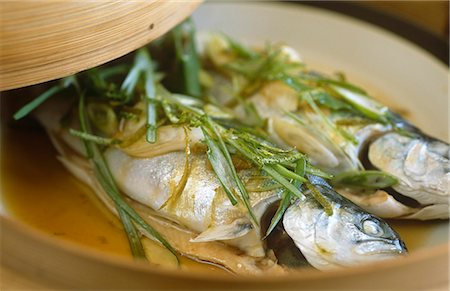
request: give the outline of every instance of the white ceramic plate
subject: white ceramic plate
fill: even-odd
[[[389,105],[408,110],[416,124],[429,133],[442,139],[448,140],[447,68],[424,50],[384,30],[360,21],[331,12],[295,4],[253,3],[206,3],[195,13],[194,18],[199,31],[222,31],[245,42],[260,45],[266,41],[283,42],[299,50],[305,62],[320,70],[345,72],[351,81],[369,89],[373,96],[386,100]],[[435,287],[445,284],[446,273],[442,273],[448,266],[442,258],[437,265],[435,260],[446,253],[447,231],[431,232],[425,246],[442,245],[429,252],[424,249],[405,259],[377,265],[326,273],[307,272],[286,278],[233,279],[209,277],[205,278],[155,270],[141,264],[132,264],[98,256],[83,250],[78,251],[72,247],[61,247],[40,238],[33,232],[29,239],[34,242],[35,249],[44,248],[54,249],[59,255],[63,254],[67,260],[76,261],[78,268],[63,274],[54,268],[59,265],[56,258],[49,257],[45,267],[28,266],[28,273],[39,272],[49,278],[62,275],[68,285],[89,288],[132,286],[154,286],[155,280],[167,281],[167,288],[181,285],[172,280],[187,280],[184,289],[194,285],[196,289],[219,287],[250,289],[267,288],[288,289],[300,286],[311,288],[357,288],[365,285],[368,280],[377,280],[370,283],[373,288],[395,287],[395,282],[412,274],[420,274],[423,267],[428,270],[440,265],[440,269],[427,275],[427,280],[416,282],[403,281],[402,286],[427,287]],[[99,281],[106,285],[94,285]],[[95,281],[88,282],[88,278]]]

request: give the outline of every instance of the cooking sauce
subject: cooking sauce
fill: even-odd
[[[17,127],[10,130],[3,121],[1,147],[2,151],[1,170],[1,200],[8,214],[58,239],[69,241],[112,255],[131,258],[127,239],[117,218],[109,212],[93,194],[88,187],[79,182],[66,171],[56,158],[57,154],[43,130],[37,127]],[[430,221],[426,222],[410,221],[390,221],[391,225],[397,230],[405,242],[411,253],[430,243],[428,237],[437,230],[448,233],[448,221]],[[144,240],[144,246],[150,250],[149,261],[168,267],[176,267],[176,262],[173,256],[166,250],[150,240]],[[220,272],[224,271],[213,266],[196,262],[185,258],[181,258],[181,269]],[[440,240],[445,241],[447,235],[443,233]]]
[[[43,130],[39,128],[16,128],[12,129],[2,126],[1,148],[2,152],[1,167],[1,202],[9,215],[58,239],[69,241],[115,256],[131,258],[131,254],[126,236],[118,219],[106,209],[89,188],[78,181],[68,172],[56,158],[57,154]],[[177,268],[177,263],[172,254],[156,243],[148,239],[143,239],[143,245],[148,251],[150,262],[170,268]],[[208,264],[203,264],[181,256],[180,261],[181,269],[185,269],[206,272],[224,272],[223,270]]]

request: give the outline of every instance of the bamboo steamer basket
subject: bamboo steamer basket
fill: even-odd
[[[197,272],[176,272],[157,267],[144,262],[136,262],[120,258],[110,257],[102,253],[83,248],[71,243],[65,243],[45,235],[29,227],[7,218],[2,218],[2,253],[6,254],[2,261],[3,265],[7,265],[9,269],[3,269],[3,280],[9,280],[9,286],[30,289],[79,289],[94,290],[103,289],[126,290],[387,290],[446,290],[448,271],[448,246],[444,245],[428,250],[424,249],[411,256],[400,259],[330,272],[319,272],[311,269],[295,272],[287,276],[233,276],[225,274],[204,274]],[[435,270],[426,272],[426,278],[423,278],[425,270]]]
[[[162,35],[192,13],[201,1],[196,0],[182,1],[92,1],[69,0],[67,1],[1,1],[0,9],[0,91],[27,86],[67,76],[99,65],[124,55],[144,45]]]
[[[314,270],[305,270],[279,277],[268,276],[236,277],[225,274],[211,274],[175,272],[144,263],[109,256],[68,242],[64,243],[10,217],[0,215],[1,245],[0,290],[5,283],[5,289],[74,289],[157,290],[358,290],[385,290],[391,288],[398,290],[446,290],[449,269],[448,258],[449,253],[448,244],[422,249],[411,256],[400,259],[331,272],[318,272]],[[79,1],[1,2],[0,51],[0,90],[6,90],[35,84],[69,75],[101,64],[119,57],[145,44],[163,34],[193,11],[200,2],[148,1]]]

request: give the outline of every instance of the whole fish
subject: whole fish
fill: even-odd
[[[186,153],[182,149],[185,145],[184,139],[175,134],[168,134],[153,144],[146,143],[144,137],[128,147],[107,146],[103,154],[113,177],[123,194],[130,198],[130,202],[144,219],[151,224],[182,254],[195,259],[216,264],[236,273],[282,272],[283,268],[276,264],[277,259],[270,255],[270,251],[265,247],[261,230],[252,223],[246,210],[242,205],[232,206],[209,164],[204,151],[193,152],[186,161]],[[407,251],[397,234],[384,222],[363,211],[348,201],[340,197],[320,178],[313,176],[307,177],[333,205],[333,215],[327,217],[320,205],[307,198],[300,200],[290,207],[284,218],[283,226],[310,264],[319,269],[327,269],[328,265],[316,262],[326,247],[339,243],[340,248],[335,255],[340,258],[336,265],[347,266],[402,255]],[[37,114],[41,122],[46,128],[60,154],[60,160],[77,177],[89,185],[111,210],[116,211],[93,174],[92,166],[84,156],[80,142],[67,134],[67,129],[61,126],[55,112],[67,112],[56,107],[61,105],[48,103]],[[264,187],[259,190],[250,188],[252,178],[264,176],[259,168],[244,166],[237,172],[249,190],[250,201],[259,222],[266,211],[274,202],[279,200],[283,190],[278,185],[269,190]],[[304,236],[304,229],[297,229],[299,222],[310,224],[316,236]],[[172,143],[168,152],[152,155],[152,149],[161,149],[159,143]],[[302,246],[310,240],[323,248],[308,249]],[[196,128],[192,128],[184,134],[198,135]],[[330,221],[329,226],[336,226],[337,229],[324,227],[323,221]],[[187,180],[182,183],[186,167],[189,167]],[[379,238],[375,237],[378,227],[384,231]],[[337,237],[329,230],[338,230],[342,237]],[[172,130],[178,132],[179,127],[171,127],[160,130]],[[299,206],[309,210],[298,214]],[[201,143],[202,138],[194,138],[194,143]],[[363,222],[362,218],[370,218],[372,222]],[[362,222],[363,228],[358,232],[355,228],[360,226]],[[274,183],[264,178],[262,183]],[[181,184],[185,184],[182,190],[177,187]],[[307,217],[308,212],[315,214]],[[282,265],[284,259],[279,259]],[[144,152],[149,153],[146,158]]]
[[[211,75],[218,81],[212,86],[217,100],[233,108],[239,119],[245,122],[255,122],[250,120],[251,112],[255,113],[266,123],[261,123],[274,141],[281,146],[295,148],[301,152],[307,154],[313,164],[330,173],[337,175],[363,170],[380,170],[395,177],[399,182],[388,188],[377,189],[360,187],[356,188],[343,185],[336,185],[337,191],[368,211],[384,218],[421,219],[445,219],[449,218],[450,180],[449,144],[428,136],[370,97],[360,89],[343,81],[306,69],[299,54],[293,49],[285,46],[275,46],[263,51],[242,46],[237,50],[237,43],[219,35],[214,35],[206,42],[205,49],[207,57],[214,66]]]
[[[354,188],[343,186],[336,186],[339,193],[345,196],[368,211],[384,218],[394,218],[428,220],[433,219],[445,219],[449,218],[450,180],[450,163],[449,158],[450,148],[447,143],[428,136],[398,117],[397,121],[403,129],[403,133],[396,131],[392,126],[373,123],[366,125],[340,126],[355,137],[357,143],[353,144],[330,132],[320,126],[321,122],[316,121],[321,118],[313,113],[296,109],[292,111],[299,116],[307,116],[302,124],[294,121],[288,117],[274,114],[268,117],[271,128],[272,136],[282,144],[296,147],[301,151],[309,155],[311,159],[316,165],[329,172],[337,174],[363,169],[368,170],[381,170],[397,178],[398,183],[388,188],[374,190],[368,189],[362,194],[361,188]],[[260,104],[265,102],[260,102],[255,100],[255,104]],[[334,116],[335,120],[339,120],[339,116]]]

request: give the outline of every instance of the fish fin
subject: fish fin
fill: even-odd
[[[449,205],[447,204],[436,204],[432,205],[426,206],[419,210],[415,213],[403,217],[401,218],[408,219],[424,220],[441,219],[448,219],[449,217]]]
[[[237,219],[230,224],[224,225],[220,225],[209,227],[208,229],[201,233],[196,237],[190,240],[192,242],[203,242],[225,240],[234,239],[246,235],[251,229],[252,231],[252,226],[250,221],[246,219]]]
[[[398,201],[386,192],[383,190],[377,190],[372,193],[364,193],[364,195],[358,195],[357,193],[353,193],[344,189],[338,189],[338,193],[351,201],[368,212],[373,214],[382,218],[403,218],[418,211],[417,208],[413,208],[405,205]]]

